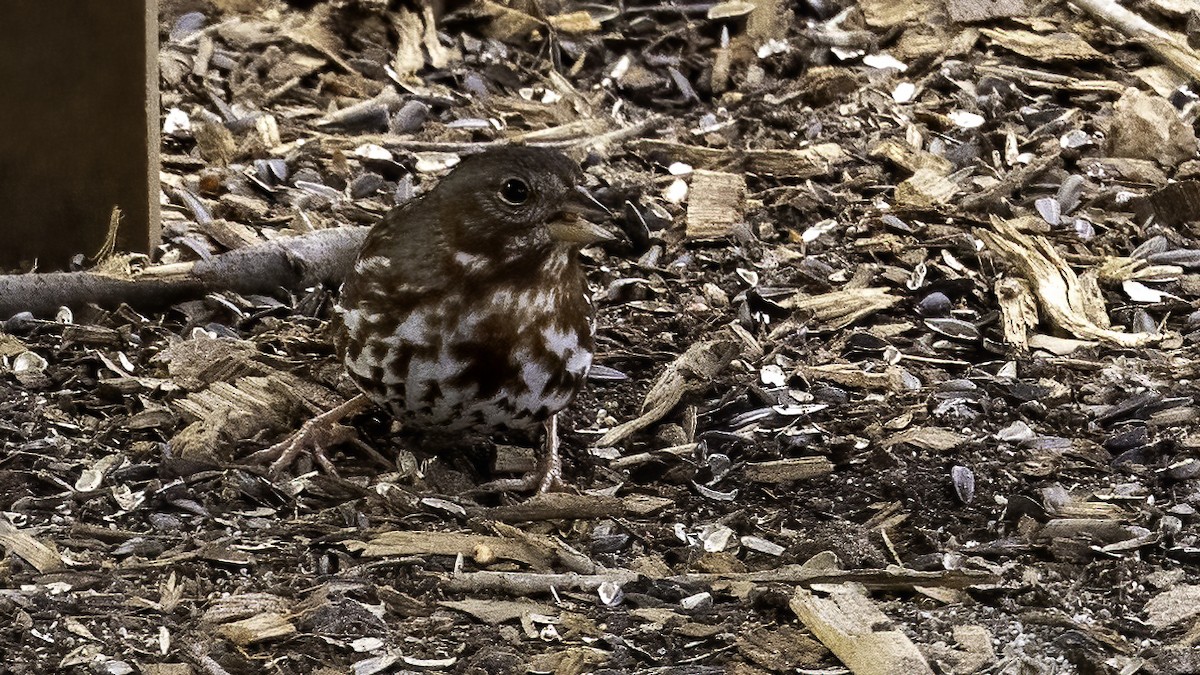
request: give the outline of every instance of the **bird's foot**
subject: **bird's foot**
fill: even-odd
[[[535,491],[537,494],[568,491],[568,487],[562,480],[562,466],[557,429],[557,415],[553,415],[545,423],[546,441],[544,451],[539,461],[539,465],[537,470],[520,478],[495,480],[481,485],[470,492],[474,494],[491,494],[508,491],[519,492]]]
[[[353,442],[365,448],[353,428],[339,423],[344,419],[351,417],[369,407],[371,402],[365,395],[360,394],[342,404],[305,422],[300,430],[273,446],[256,452],[244,458],[244,463],[267,465],[269,474],[273,477],[280,475],[303,454],[307,453],[324,472],[332,476],[338,475],[335,467],[326,454],[326,449],[347,442]]]

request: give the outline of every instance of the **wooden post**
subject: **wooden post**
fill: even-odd
[[[113,206],[123,213],[115,245],[118,251],[147,252],[159,242],[159,121],[157,35],[157,0],[43,0],[0,3],[0,270],[36,261],[40,270],[63,268],[76,254],[93,257],[104,245]]]

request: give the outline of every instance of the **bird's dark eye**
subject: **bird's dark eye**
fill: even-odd
[[[510,178],[504,182],[499,193],[502,200],[511,205],[515,206],[519,206],[525,203],[528,199],[530,195],[530,189],[528,184],[523,180],[516,178]]]

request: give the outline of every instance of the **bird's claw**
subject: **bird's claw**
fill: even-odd
[[[247,456],[243,461],[250,464],[268,465],[268,474],[273,478],[278,477],[297,460],[301,454],[308,453],[325,474],[338,477],[337,470],[326,454],[326,449],[347,442],[362,444],[353,428],[339,423],[343,419],[353,415],[367,407],[370,403],[364,396],[360,395],[332,409],[306,421],[298,431],[276,444]]]

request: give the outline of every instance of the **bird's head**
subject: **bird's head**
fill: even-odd
[[[591,221],[607,216],[607,212],[582,186],[583,174],[577,163],[557,151],[533,147],[503,147],[465,158],[435,189],[444,197],[454,201],[443,206],[457,210],[460,216],[457,220],[460,230],[456,235],[487,246],[519,241],[533,243],[545,242],[577,247],[612,239],[611,233]]]

